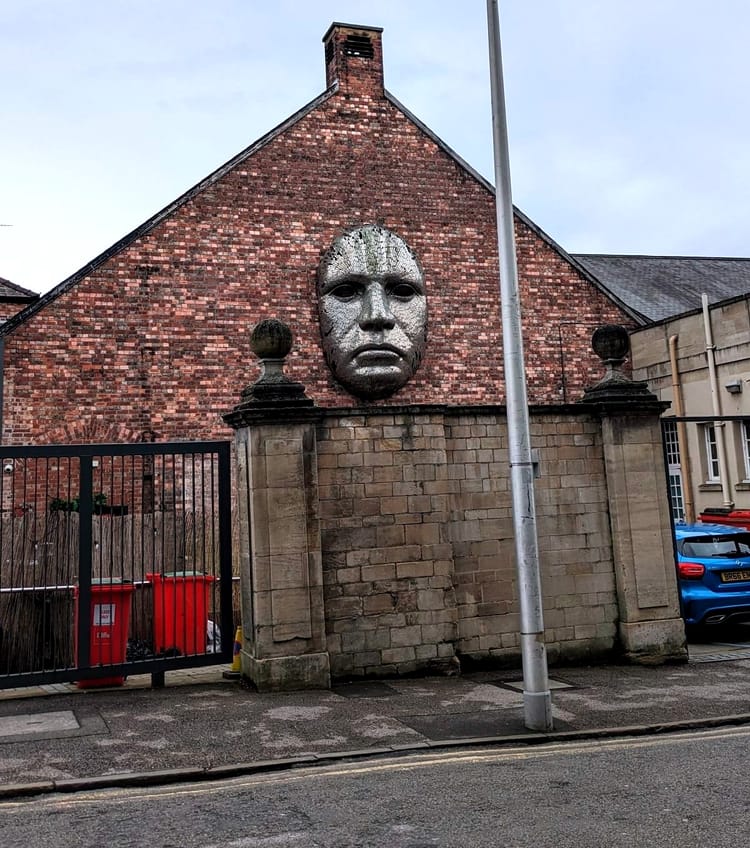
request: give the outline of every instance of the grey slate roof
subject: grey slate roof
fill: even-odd
[[[602,285],[644,318],[644,323],[662,320],[701,307],[701,294],[708,294],[709,304],[750,293],[750,258],[714,258],[628,255],[573,254],[574,258],[599,280]]]
[[[40,296],[36,293],[21,287],[4,278],[0,277],[0,300],[12,300],[19,301],[34,300]]]

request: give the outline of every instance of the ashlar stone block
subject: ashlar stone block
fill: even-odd
[[[316,443],[313,421],[302,420],[297,423],[254,422],[237,428],[235,437],[238,456],[238,508],[240,515],[240,554],[242,594],[243,647],[241,653],[242,672],[262,691],[330,687],[330,664],[326,646],[319,519]]]

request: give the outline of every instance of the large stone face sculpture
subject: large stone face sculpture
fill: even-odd
[[[335,379],[352,394],[363,399],[386,398],[405,385],[416,371],[424,354],[427,330],[427,306],[423,273],[415,254],[398,235],[378,225],[365,225],[352,230],[337,238],[322,259],[318,271],[318,295],[320,323],[324,353]]]

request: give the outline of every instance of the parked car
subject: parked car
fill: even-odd
[[[750,620],[750,530],[725,525],[696,523],[697,524],[675,524],[678,581],[683,617],[687,626],[726,624]]]

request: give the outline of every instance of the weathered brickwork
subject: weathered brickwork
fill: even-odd
[[[501,411],[475,412],[452,409],[439,411],[328,415],[318,431],[319,491],[327,639],[334,677],[411,672],[422,668],[448,667],[451,656],[518,661],[519,625],[505,417]],[[610,540],[600,424],[586,415],[560,412],[533,416],[532,443],[539,451],[541,478],[536,482],[538,528],[548,650],[552,659],[590,657],[614,649],[618,611]]]
[[[4,322],[18,313],[26,307],[38,301],[39,295],[27,289],[21,287],[4,278],[0,277],[0,323]]]
[[[4,322],[15,315],[23,309],[26,304],[8,301],[0,300],[0,322]]]
[[[315,294],[315,272],[323,252],[344,229],[367,222],[380,223],[404,237],[424,265],[430,314],[427,354],[415,378],[393,398],[375,403],[479,405],[501,403],[504,396],[494,201],[491,190],[383,93],[380,34],[373,33],[373,57],[343,56],[338,32],[327,79],[339,79],[315,104],[233,160],[115,248],[78,279],[62,285],[33,316],[9,329],[6,337],[2,436],[8,444],[229,437],[220,416],[235,404],[240,387],[257,376],[248,342],[249,329],[262,318],[277,317],[290,325],[296,340],[287,370],[320,406],[349,407],[357,402],[333,381],[321,351]],[[598,371],[588,345],[592,329],[599,324],[628,322],[627,316],[521,215],[515,220],[530,399],[534,403],[557,403],[576,399]]]

